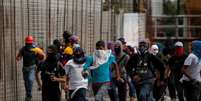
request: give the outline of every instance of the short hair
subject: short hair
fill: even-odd
[[[53,53],[57,53],[58,51],[57,50],[57,46],[53,45],[52,45],[48,46],[48,48],[49,50],[50,48]]]
[[[101,40],[96,43],[96,47],[105,47],[105,42],[102,40]]]

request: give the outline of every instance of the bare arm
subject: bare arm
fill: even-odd
[[[169,66],[165,65],[166,66],[164,76],[165,80],[166,79],[170,76],[171,71]]]
[[[40,73],[37,69],[36,71],[36,75],[35,73],[37,83],[39,88],[40,91],[42,88],[42,82],[40,78]]]
[[[17,62],[18,61],[22,59],[22,55],[21,52],[18,52],[17,56],[16,57]]]
[[[121,79],[120,74],[119,67],[118,69],[118,64],[116,63],[113,64],[114,67],[117,79],[118,80],[120,80]]]
[[[51,76],[51,80],[54,81],[61,82],[61,83],[66,81],[65,78],[65,76],[58,76],[60,77]]]
[[[67,74],[65,77],[65,82],[62,82],[62,87],[66,92],[69,88],[69,76]]]

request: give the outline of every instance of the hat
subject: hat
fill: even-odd
[[[175,46],[179,47],[183,47],[183,43],[179,41],[175,43]]]

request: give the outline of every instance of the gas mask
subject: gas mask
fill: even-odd
[[[148,49],[144,46],[140,46],[139,49],[140,53],[144,54],[147,50]]]
[[[141,54],[143,54],[147,52],[148,48],[148,46],[146,42],[140,42],[139,45],[139,50]]]

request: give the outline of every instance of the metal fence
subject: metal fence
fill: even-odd
[[[33,35],[35,39],[35,43],[45,49],[47,45],[51,44],[54,39],[62,39],[62,33],[66,30],[70,31],[79,36],[81,40],[80,44],[86,51],[88,53],[92,52],[96,41],[101,39],[106,40],[115,40],[115,17],[114,10],[110,9],[103,11],[103,5],[106,0],[0,0],[0,63],[0,101],[23,101],[25,93],[24,87],[24,83],[22,79],[22,62],[16,62],[15,57],[18,51],[24,44],[24,38],[28,35]],[[33,95],[35,101],[41,101],[41,92],[38,92],[35,85]],[[108,5],[109,9],[113,0],[107,0]]]

